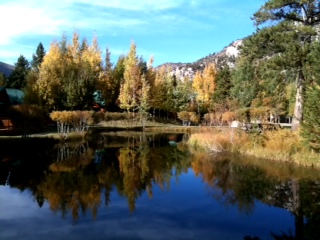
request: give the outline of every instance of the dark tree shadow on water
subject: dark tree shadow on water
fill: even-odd
[[[262,240],[262,239],[256,236],[250,237],[252,236],[246,236],[242,239],[245,240]]]
[[[283,232],[280,234],[278,234],[271,232],[271,237],[272,235],[273,239],[278,240],[297,240],[301,238],[297,238],[292,235],[292,233],[287,234]]]
[[[283,232],[281,234],[277,234],[272,232],[270,234],[272,238],[272,239],[277,240],[297,240],[300,238],[295,238],[291,233],[287,234]],[[243,237],[243,240],[263,240],[262,238],[255,236],[248,236],[250,235]]]

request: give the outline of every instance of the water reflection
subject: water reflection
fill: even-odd
[[[163,188],[168,188],[171,177],[187,170],[190,164],[186,154],[178,149],[170,147],[165,136],[157,137],[153,136],[130,135],[132,136],[103,136],[104,140],[96,149],[90,146],[92,142],[62,143],[55,144],[50,151],[43,151],[35,160],[27,153],[25,159],[19,156],[12,155],[9,161],[3,164],[6,170],[2,173],[3,183],[22,190],[29,188],[40,207],[47,201],[52,211],[61,213],[64,218],[70,212],[75,220],[89,212],[95,218],[98,210],[101,206],[101,194],[105,195],[105,206],[110,202],[110,193],[114,190],[127,199],[129,210],[134,211],[136,199],[146,190],[152,198],[152,189],[155,184]],[[46,152],[47,165],[37,166],[35,175],[25,172],[26,168],[31,168],[42,161]],[[29,184],[28,186],[19,186],[19,184]],[[112,138],[112,143],[106,147]],[[26,181],[26,177],[31,179]]]
[[[75,143],[58,143],[48,139],[33,139],[10,142],[1,142],[2,146],[0,153],[0,184],[24,190],[29,190],[40,207],[46,202],[52,211],[58,213],[65,218],[70,214],[75,222],[88,213],[95,219],[100,208],[111,205],[111,195],[114,191],[127,200],[128,208],[133,214],[136,208],[136,202],[145,192],[152,199],[155,186],[164,190],[170,190],[170,183],[172,178],[178,178],[190,169],[205,183],[207,191],[214,201],[218,201],[226,207],[235,207],[240,211],[249,216],[254,212],[258,200],[267,205],[288,210],[295,217],[295,229],[291,232],[285,231],[271,233],[272,239],[320,239],[318,227],[320,223],[320,179],[316,171],[274,164],[262,165],[262,161],[251,160],[227,155],[211,156],[198,152],[190,153],[182,142],[184,138],[180,135],[144,135],[133,133],[101,133],[90,136],[87,140]],[[243,239],[259,239],[259,236],[251,236],[249,231]]]
[[[320,182],[318,179],[318,173],[315,173],[314,179],[296,178],[293,174],[291,178],[280,178],[267,174],[266,170],[253,164],[243,164],[240,159],[223,156],[217,156],[213,159],[206,155],[197,154],[192,162],[192,166],[195,173],[203,179],[209,187],[209,191],[212,193],[212,197],[221,202],[227,206],[232,206],[236,205],[239,210],[249,214],[254,211],[256,200],[259,200],[268,205],[285,209],[293,214],[295,221],[295,232],[285,232],[277,233],[271,232],[271,236],[275,239],[320,239],[320,231],[318,227],[320,224]],[[259,239],[261,238],[247,236],[243,239]],[[274,168],[281,164],[272,163]],[[302,173],[304,169],[300,169]]]

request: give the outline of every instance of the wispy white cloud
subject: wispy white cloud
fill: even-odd
[[[134,30],[142,29],[147,25],[151,26],[161,18],[163,26],[168,26],[168,23],[176,24],[187,18],[170,13],[164,13],[157,15],[156,11],[168,10],[178,8],[187,5],[188,1],[184,0],[160,0],[156,1],[150,0],[115,0],[111,1],[99,0],[68,0],[62,1],[57,4],[56,1],[48,0],[44,1],[30,0],[14,0],[12,1],[6,1],[0,4],[0,21],[7,24],[2,24],[2,31],[5,33],[0,40],[0,45],[6,45],[11,43],[12,39],[26,35],[58,35],[66,29],[75,28],[89,28],[94,30],[105,29],[109,30],[136,27]],[[136,13],[139,10],[140,14]]]
[[[71,0],[67,2],[74,3],[82,3],[86,4],[106,7],[110,8],[121,9],[137,11],[154,11],[165,10],[179,7],[180,6],[189,1],[183,0],[174,0],[176,1],[168,0],[156,0],[158,1],[150,0],[115,0],[111,1],[99,0],[89,1],[91,0]]]
[[[50,41],[59,39],[63,33],[71,34],[74,29],[78,29],[81,37],[91,38],[96,32],[100,44],[104,47],[110,45],[108,41],[113,42],[114,48],[119,49],[124,48],[124,41],[127,45],[125,49],[129,46],[131,39],[141,39],[145,42],[155,42],[150,47],[162,45],[162,41],[181,42],[176,48],[182,48],[184,39],[189,40],[184,44],[190,44],[191,39],[207,38],[217,30],[226,28],[220,26],[230,27],[236,16],[245,15],[250,7],[241,5],[235,0],[174,0],[138,0],[66,0],[62,1],[50,0],[1,0],[0,5],[0,18],[2,34],[0,40],[0,61],[6,60],[14,53],[18,52],[29,58],[30,51],[22,47],[27,42],[34,50],[39,42],[43,42],[45,47],[49,48]],[[233,25],[240,24],[244,17],[238,19]],[[156,51],[162,52],[158,49],[147,49],[148,52]],[[162,55],[168,57],[169,52]],[[15,60],[20,56],[16,54]]]
[[[103,28],[112,31],[116,29],[120,30],[124,28],[128,28],[135,27],[143,29],[143,26],[149,22],[140,15],[129,14],[121,11],[115,12],[113,8],[123,10],[147,11],[173,8],[178,6],[180,1],[176,1],[164,0],[155,2],[148,0],[142,1],[120,0],[116,1],[86,0],[71,0],[63,1],[58,4],[54,1],[35,1],[29,0],[23,1],[18,0],[14,1],[8,1],[0,4],[0,20],[3,24],[1,28],[4,33],[0,40],[0,45],[9,45],[13,39],[20,37],[34,35],[59,35],[64,30],[72,28],[99,30]],[[82,8],[79,3],[85,4]]]
[[[42,1],[46,3],[41,5],[41,2],[36,3],[36,1],[9,1],[3,4],[0,4],[0,20],[2,24],[1,29],[4,33],[0,41],[1,45],[5,44],[9,44],[13,38],[24,36],[26,35],[29,36],[33,34],[52,35],[58,34],[62,26],[64,26],[67,24],[68,20],[60,17],[63,12],[63,10],[59,8],[50,8],[50,2],[52,5],[52,1]]]

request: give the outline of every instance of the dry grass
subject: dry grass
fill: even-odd
[[[261,134],[247,134],[241,131],[237,131],[230,129],[223,129],[216,131],[201,132],[192,134],[188,142],[189,146],[203,149],[210,153],[227,151],[230,152],[238,152],[245,155],[254,156],[260,158],[285,162],[292,162],[300,165],[307,166],[320,167],[320,154],[315,153],[306,148],[302,143],[302,140],[298,132],[293,132],[290,130],[282,130],[265,132]]]
[[[238,151],[239,147],[243,141],[247,141],[248,136],[241,131],[236,129],[224,128],[219,129],[208,129],[205,131],[192,134],[188,142],[189,145],[195,147],[204,149],[209,152],[220,152],[227,151],[231,152]]]
[[[102,121],[97,124],[96,125],[96,126],[101,127],[105,127],[122,128],[124,129],[129,128],[138,127],[142,127],[143,125],[141,121],[125,120],[109,120],[107,121]],[[151,121],[147,121],[145,125],[145,127],[153,127],[172,126],[176,126],[178,125],[169,124],[165,124]]]
[[[247,154],[269,159],[276,160],[288,161],[292,161],[292,156],[302,150],[302,143],[301,145],[302,140],[297,132],[292,132],[291,130],[285,129],[286,130],[271,131],[267,131],[262,134],[256,135],[250,135],[250,141],[246,143],[243,149],[244,153]]]

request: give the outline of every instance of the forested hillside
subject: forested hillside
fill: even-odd
[[[198,124],[219,125],[228,124],[235,119],[246,122],[259,121],[288,121],[292,118],[292,130],[300,129],[312,148],[319,149],[320,123],[320,109],[317,103],[320,96],[319,60],[320,48],[318,29],[320,18],[320,1],[295,1],[269,0],[253,16],[253,22],[257,27],[257,31],[252,35],[242,40],[238,40],[228,46],[221,52],[212,54],[192,63],[165,64],[154,69],[152,57],[147,61],[137,55],[137,45],[132,41],[128,54],[120,57],[116,63],[110,62],[110,52],[107,48],[103,55],[96,38],[90,43],[85,39],[81,39],[76,31],[70,41],[64,35],[60,41],[53,41],[47,54],[40,44],[30,64],[20,55],[14,74],[8,78],[7,85],[25,90],[27,103],[37,104],[49,112],[55,110],[81,110],[90,109],[94,101],[98,102],[108,111],[120,111],[148,113],[159,116],[176,116],[185,122],[192,122]]]

